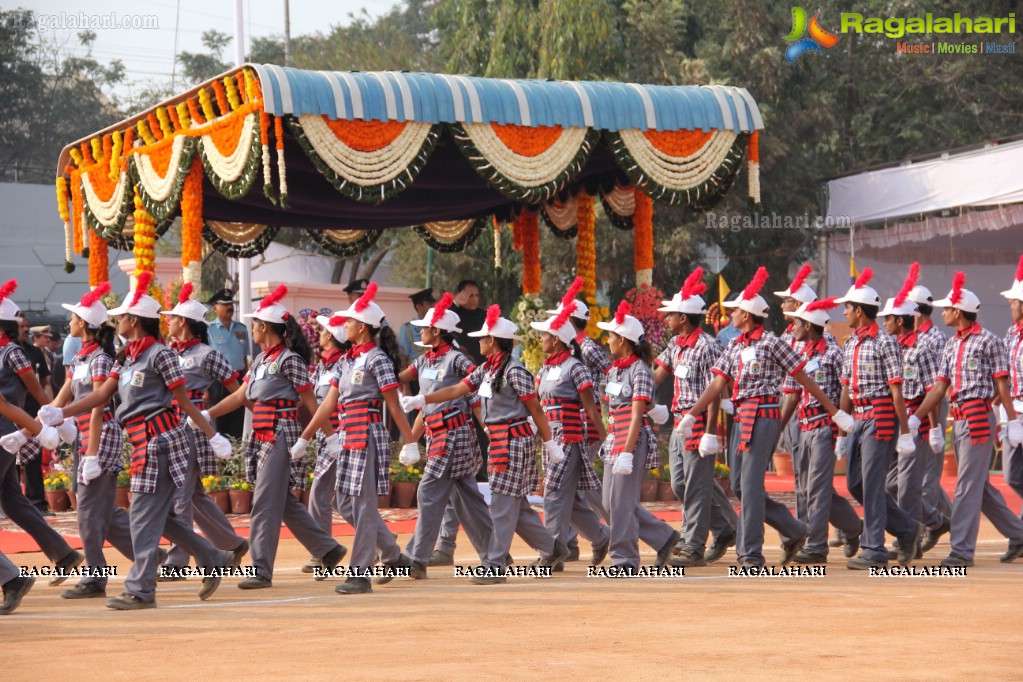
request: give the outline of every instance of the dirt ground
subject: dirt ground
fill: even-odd
[[[396,580],[369,595],[340,596],[333,589],[340,579],[317,582],[297,569],[308,557],[296,540],[282,540],[272,589],[240,592],[229,577],[209,602],[198,601],[199,579],[159,585],[157,610],[124,613],[103,608],[103,600],[66,601],[42,577],[14,615],[0,619],[0,638],[4,642],[2,681],[51,679],[94,680],[201,678],[221,680],[286,679],[519,679],[790,678],[988,679],[1018,677],[1020,636],[1017,622],[1023,590],[1023,560],[1005,566],[997,561],[1007,544],[984,519],[976,564],[965,577],[873,577],[846,569],[839,549],[833,551],[826,577],[727,578],[727,563],[689,570],[684,578],[587,579],[585,562],[573,563],[550,579],[513,579],[506,585],[475,586],[452,576],[451,567],[430,569],[430,581]],[[129,564],[112,549],[106,552],[120,574],[107,586],[110,597],[118,594]],[[478,563],[463,533],[455,561],[467,565]],[[944,541],[915,565],[935,565],[950,550]],[[42,554],[13,554],[18,565],[48,565]],[[512,551],[520,565],[532,559],[534,553],[517,538]],[[768,563],[780,555],[776,547],[766,552]],[[777,535],[768,529],[768,544],[777,544]],[[653,561],[653,551],[645,548],[644,560]]]

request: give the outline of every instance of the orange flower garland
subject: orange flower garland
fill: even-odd
[[[653,213],[652,199],[636,187],[634,191],[635,203],[635,211],[633,215],[634,231],[634,265],[637,287],[643,284],[651,285],[654,260],[653,225],[652,221]]]
[[[97,233],[90,234],[89,273],[89,285],[94,288],[103,282],[108,281],[109,277],[108,244],[106,240]]]
[[[63,223],[65,236],[65,271],[73,267],[72,259],[73,255],[73,240],[71,232],[70,217],[68,206],[68,188],[66,179],[62,176],[56,177],[56,195],[59,215]]]
[[[580,191],[576,198],[577,204],[577,228],[578,232],[576,245],[577,275],[583,279],[583,285],[582,290],[586,297],[593,297],[596,293],[595,270],[595,225],[594,198],[584,191]]]
[[[155,223],[152,217],[146,210],[137,189],[134,195],[134,218],[135,222],[134,231],[134,246],[133,253],[135,260],[135,267],[134,276],[136,277],[143,272],[155,272]]]
[[[220,81],[214,80],[211,84],[215,94],[217,105],[221,115],[227,114],[229,111],[228,106],[228,102],[223,83]]]
[[[760,205],[761,201],[760,174],[759,143],[759,131],[754,131],[750,137],[748,145],[748,177],[749,195],[754,204]]]
[[[541,126],[531,127],[512,125],[501,125],[491,122],[491,128],[506,147],[518,155],[531,157],[536,156],[546,151],[560,139],[564,129],[560,126]]]
[[[196,156],[184,183],[181,199],[182,229],[182,249],[181,262],[183,269],[182,281],[191,282],[196,289],[201,288],[202,231],[203,227],[202,208],[202,190],[203,168],[201,160]]]
[[[537,213],[524,208],[516,219],[516,223],[520,237],[523,257],[523,264],[522,287],[523,294],[539,294],[542,288],[541,277],[541,270],[539,246],[539,217]]]
[[[81,170],[76,170],[71,173],[70,185],[72,202],[71,222],[73,233],[73,241],[75,253],[82,254],[84,249],[83,228],[83,221],[84,199],[81,184]]]
[[[713,131],[691,130],[661,131],[648,130],[643,132],[644,136],[653,147],[667,155],[675,157],[691,157],[701,150],[713,136]]]

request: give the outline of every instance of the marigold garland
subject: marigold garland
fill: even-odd
[[[653,210],[652,199],[636,187],[635,192],[636,209],[633,216],[634,230],[634,266],[637,286],[652,284],[652,272],[654,261],[653,222],[652,224]]]
[[[197,270],[202,258],[202,232],[203,228],[202,205],[202,188],[203,168],[201,160],[196,157],[193,161],[192,166],[185,180],[180,204],[182,219],[182,247],[181,262],[183,269],[183,281],[192,283],[196,289],[201,288],[201,281],[194,281],[188,278],[189,273],[193,273]]]
[[[144,119],[138,121],[136,127],[140,136],[147,145],[155,144],[157,141],[149,129],[148,122]]]
[[[656,131],[652,130],[642,131],[643,135],[653,147],[667,155],[675,157],[691,157],[701,150],[713,136],[713,131],[691,130],[681,129],[672,131]]]
[[[175,129],[168,115],[167,108],[159,107],[156,112],[161,132],[165,137],[173,134]]]
[[[153,112],[150,112],[145,116],[148,123],[148,127],[151,133],[157,141],[164,139],[164,133],[159,122]]]
[[[178,115],[177,107],[170,107],[166,109],[166,113],[169,115],[173,131],[179,131],[183,129],[183,126]]]
[[[108,280],[109,278],[108,243],[98,232],[91,235],[89,262],[89,285],[93,288]]]
[[[71,173],[71,179],[70,184],[72,204],[71,222],[73,233],[73,243],[75,253],[82,254],[84,246],[82,230],[83,228],[83,219],[84,201],[81,184],[81,170],[76,170]]]
[[[102,143],[100,137],[95,137],[90,140],[90,150],[94,161],[103,158],[102,149]]]
[[[188,130],[191,126],[191,118],[187,102],[182,102],[177,105],[176,110],[177,114],[178,124],[182,130]]]
[[[201,125],[205,123],[206,119],[199,110],[198,101],[194,98],[189,98],[187,101],[187,106],[191,120],[197,125]]]
[[[92,156],[90,148],[90,144],[86,142],[82,142],[80,145],[80,151],[82,159],[82,163],[79,164],[79,168],[83,165],[90,165],[95,162]]]
[[[66,179],[62,176],[56,177],[56,194],[59,214],[64,226],[65,242],[65,271],[69,273],[73,272],[74,266],[72,261],[73,255],[73,241],[71,232],[70,217],[68,206],[68,188]]]
[[[271,166],[269,146],[269,129],[270,125],[269,116],[266,112],[261,110],[259,113],[260,119],[260,139],[262,155],[263,177],[263,188],[264,194],[272,203],[277,204],[272,192],[272,183]]]
[[[198,93],[199,103],[206,121],[211,121],[217,117],[213,107],[209,92],[206,88],[201,88]]]
[[[127,172],[128,168],[128,158],[133,147],[134,137],[134,129],[130,127],[125,130],[119,165],[121,172]]]
[[[522,286],[523,294],[540,294],[542,287],[539,242],[539,219],[537,213],[531,210],[524,208],[516,219],[516,223],[521,240],[521,248],[523,256],[523,265]]]
[[[223,79],[223,83],[226,89],[226,94],[229,105],[232,110],[238,108],[241,104],[236,82],[234,78],[228,76]]]
[[[134,230],[134,244],[133,253],[135,260],[135,267],[134,276],[138,277],[142,272],[155,272],[155,223],[152,216],[146,210],[137,188],[134,196],[134,219],[135,223]]]
[[[120,131],[115,131],[112,136],[112,148],[109,160],[109,178],[112,180],[117,180],[121,169],[121,159],[123,151],[123,138]]]
[[[502,243],[502,233],[501,226],[495,214],[493,218],[494,236],[494,266],[496,270],[500,270],[502,267],[502,257],[501,253]]]
[[[522,156],[536,156],[546,151],[559,140],[563,132],[562,126],[540,126],[532,127],[513,125],[500,125],[492,122],[490,126],[499,139],[513,152]]]
[[[595,222],[594,199],[584,191],[580,191],[576,199],[577,205],[577,225],[578,233],[576,245],[577,275],[583,279],[583,291],[585,296],[594,297],[596,293],[595,270]]]
[[[228,103],[223,83],[215,79],[211,84],[214,91],[220,115],[225,115],[229,112]]]
[[[756,206],[761,204],[760,170],[759,147],[759,131],[754,131],[750,137],[748,145],[748,185],[749,197]]]

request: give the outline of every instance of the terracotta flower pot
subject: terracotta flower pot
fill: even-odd
[[[676,496],[671,486],[671,483],[667,481],[659,481],[658,490],[658,500],[662,502],[669,503],[678,501]]]
[[[235,514],[247,514],[251,513],[253,495],[253,491],[249,490],[236,490],[233,489],[229,491],[231,507],[231,512]]]
[[[793,476],[792,456],[791,453],[780,451],[775,451],[773,458],[775,473],[779,476],[785,476],[789,477]]]
[[[75,492],[69,489],[67,492],[70,502],[70,507],[72,511],[77,511],[77,496]]]
[[[657,500],[658,494],[658,485],[659,481],[650,479],[645,479],[642,484],[640,496],[640,502],[653,502]]]
[[[130,505],[129,487],[125,486],[120,486],[115,489],[115,505],[120,508],[128,510]]]
[[[391,508],[391,494],[387,494],[385,495],[378,495],[378,508]]]
[[[957,477],[958,468],[957,463],[954,453],[946,453],[943,466],[943,477]]]
[[[46,490],[45,495],[49,508],[54,512],[66,512],[70,507],[70,501],[67,490],[60,490],[54,491]]]
[[[397,508],[414,508],[416,505],[416,496],[418,484],[414,482],[393,482],[392,486],[394,493],[394,503]]]
[[[726,495],[730,499],[735,499],[735,494],[731,487],[729,478],[715,477],[715,481],[722,487]]]
[[[207,494],[217,505],[222,512],[226,514],[230,512],[230,496],[228,490],[217,490],[219,491],[208,492]]]
[[[304,505],[308,508],[310,500],[311,495],[311,491],[307,488],[301,492],[300,498],[299,498],[303,505]]]

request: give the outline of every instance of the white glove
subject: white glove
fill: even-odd
[[[61,440],[66,443],[74,443],[78,434],[78,429],[75,420],[68,418],[63,421],[60,425],[56,426],[57,431]]]
[[[910,432],[914,434],[918,432],[921,426],[921,420],[914,413],[908,417],[908,424]]]
[[[669,412],[667,407],[663,405],[656,405],[648,410],[647,415],[656,425],[661,425],[667,422],[669,416]]]
[[[551,464],[558,464],[565,459],[565,454],[562,447],[559,443],[552,439],[548,441],[543,442],[543,447],[544,451],[548,456]]]
[[[916,449],[914,438],[912,433],[904,433],[899,436],[897,441],[896,450],[899,456],[907,456],[913,454]]]
[[[929,432],[929,443],[933,453],[940,454],[944,452],[946,442],[944,429],[941,427],[934,427]]]
[[[307,439],[300,437],[292,447],[290,450],[291,460],[297,461],[304,458],[309,442]]]
[[[842,410],[838,410],[831,418],[834,424],[841,430],[847,433],[851,432],[854,427],[855,421],[851,415]]]
[[[534,436],[538,433],[538,428],[532,416],[527,417],[527,422]]]
[[[617,475],[627,476],[633,473],[633,452],[623,452],[617,456],[612,466],[612,474]]]
[[[720,402],[720,409],[725,413],[730,415],[734,413],[734,407],[733,402],[729,399],[722,399]]]
[[[705,433],[701,438],[698,449],[701,456],[706,457],[716,455],[720,450],[720,444],[717,435]]]
[[[27,443],[27,437],[20,431],[15,431],[0,438],[0,444],[8,453],[16,455]]]
[[[56,428],[52,426],[43,426],[41,431],[36,437],[36,439],[43,448],[49,450],[53,450],[57,448],[60,442],[60,436]]]
[[[64,417],[63,410],[58,407],[50,405],[44,405],[38,409],[37,417],[42,424],[46,426],[56,426],[64,421]]]
[[[82,479],[86,484],[102,475],[103,471],[102,467],[97,456],[87,456],[80,459],[81,470],[80,470]]]
[[[407,413],[416,410],[421,410],[425,405],[425,396],[419,394],[411,396],[403,396],[399,398],[400,403],[403,411]]]
[[[221,460],[228,459],[232,453],[232,445],[230,441],[222,435],[217,432],[214,436],[210,437],[209,442],[216,458]]]
[[[187,419],[187,425],[196,430],[200,430],[200,426],[189,416]],[[210,416],[208,411],[202,409],[201,413],[202,417],[208,422],[212,423]]]
[[[399,462],[406,467],[411,466],[421,460],[418,443],[409,443],[402,447],[399,456]]]
[[[1003,426],[1007,424],[1008,420],[1007,412],[1002,404],[994,407],[997,420],[998,424]]]
[[[328,454],[333,457],[337,457],[340,453],[341,445],[341,431],[336,431],[335,433],[325,439],[324,446]]]
[[[1015,449],[1023,440],[1023,423],[1018,420],[1009,421],[1007,425],[1007,441],[1010,448]]]
[[[838,436],[836,440],[835,446],[835,450],[836,460],[841,460],[846,456],[846,450],[847,436]]]
[[[681,434],[683,438],[689,438],[696,420],[694,416],[688,413],[686,413],[676,426],[676,430]]]

